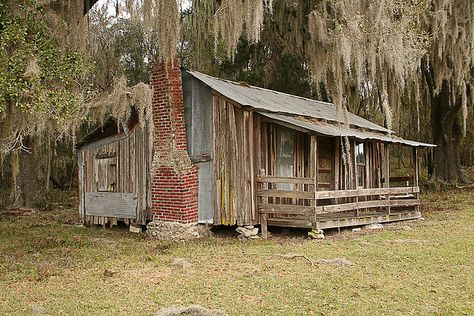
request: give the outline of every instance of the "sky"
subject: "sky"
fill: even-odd
[[[120,3],[118,4],[123,4],[125,0],[103,0],[99,0],[96,6],[102,6],[106,5],[107,7],[107,11],[108,11],[110,15],[115,16],[116,14],[116,7],[117,1]],[[177,0],[183,10],[188,8],[192,5],[192,0]],[[141,1],[143,0],[138,0]]]

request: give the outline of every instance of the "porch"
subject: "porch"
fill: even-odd
[[[260,216],[263,238],[267,236],[267,225],[275,226],[322,229],[367,225],[373,223],[381,223],[420,218],[421,214],[419,210],[420,201],[418,197],[419,191],[419,186],[342,190],[333,190],[319,191],[315,190],[316,184],[313,178],[282,177],[270,176],[258,176],[257,181],[259,189],[257,190],[258,206]],[[278,189],[285,184],[285,190]]]

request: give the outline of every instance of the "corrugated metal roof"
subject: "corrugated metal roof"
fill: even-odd
[[[357,130],[353,128],[348,129],[343,126],[339,126],[319,121],[317,122],[306,119],[301,117],[286,115],[263,112],[258,112],[266,117],[311,131],[325,135],[332,136],[343,136],[354,137],[361,140],[379,140],[385,142],[395,143],[407,145],[415,147],[436,147],[435,145],[408,140],[385,134]]]
[[[344,117],[336,112],[336,108],[333,104],[301,97],[266,89],[217,78],[194,71],[186,71],[192,76],[203,82],[214,90],[228,98],[242,105],[251,107],[259,110],[271,112],[304,116],[340,123],[344,123]],[[349,112],[349,124],[355,126],[381,132],[391,133],[392,131]]]

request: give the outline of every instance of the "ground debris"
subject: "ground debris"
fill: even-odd
[[[192,265],[187,259],[183,258],[175,258],[172,263],[172,265],[177,267],[184,268],[190,268]]]
[[[289,254],[280,255],[276,255],[279,256],[283,258],[288,259],[302,258],[306,260],[312,266],[314,266],[314,264],[313,260],[312,260],[305,255],[292,253],[287,253]]]
[[[417,244],[427,242],[426,240],[412,239],[399,239],[395,240],[388,240],[385,242],[392,244]]]
[[[158,311],[157,316],[176,316],[180,315],[199,316],[224,316],[229,315],[221,311],[217,310],[211,310],[203,307],[199,305],[192,305],[185,307],[171,307],[163,308]]]
[[[109,270],[110,269],[105,269],[103,273],[103,276],[106,277],[112,277],[117,274],[117,271]]]
[[[31,304],[31,309],[34,314],[43,314],[47,313],[47,312],[46,308],[39,304]]]
[[[319,259],[315,261],[315,264],[322,265],[344,266],[352,266],[353,264],[353,262],[344,258],[337,258],[333,259]]]
[[[5,208],[2,212],[1,210],[0,215],[6,215],[26,216],[33,215],[37,213],[37,210],[33,208],[13,207],[7,207],[9,208]]]

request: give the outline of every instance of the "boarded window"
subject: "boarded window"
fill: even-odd
[[[278,125],[277,132],[277,145],[276,170],[277,176],[284,177],[294,177],[294,163],[295,141],[295,131]],[[277,184],[277,189],[282,190],[294,190],[294,184],[282,184]]]
[[[104,156],[96,156],[96,169],[95,176],[96,180],[97,192],[117,192],[117,161],[116,157],[112,157],[102,158]]]

